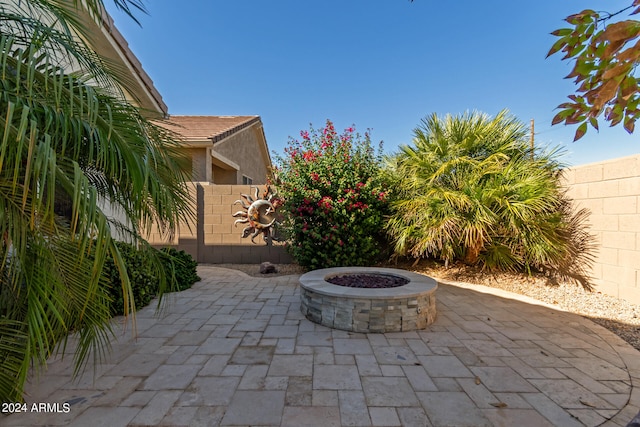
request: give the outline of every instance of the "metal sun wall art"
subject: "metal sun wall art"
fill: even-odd
[[[242,199],[236,200],[232,205],[241,204],[244,209],[231,215],[240,218],[233,223],[236,228],[238,223],[248,224],[243,230],[242,238],[247,238],[250,234],[252,243],[256,243],[254,239],[262,232],[266,245],[270,245],[274,241],[278,240],[275,236],[275,230],[276,220],[275,216],[276,210],[282,203],[282,200],[275,195],[270,186],[266,186],[261,198],[258,187],[250,187],[255,190],[254,197],[246,194],[241,194]]]

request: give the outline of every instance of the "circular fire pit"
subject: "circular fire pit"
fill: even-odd
[[[338,329],[357,332],[394,332],[424,329],[435,320],[436,314],[435,292],[437,288],[437,282],[429,277],[398,269],[363,267],[338,267],[311,271],[300,277],[301,291],[301,310],[307,319],[322,325]],[[378,287],[374,288],[354,286],[342,286],[330,283],[326,279],[345,276],[386,276],[393,279],[406,279],[408,284],[392,287]]]

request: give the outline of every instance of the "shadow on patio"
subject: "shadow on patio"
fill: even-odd
[[[612,333],[583,317],[542,306],[521,296],[478,286],[440,285],[436,295],[438,316],[434,324],[422,331],[380,334],[361,334],[329,329],[306,320],[300,312],[298,276],[256,278],[231,270],[201,264],[197,273],[204,279],[189,290],[168,296],[166,309],[158,316],[153,304],[137,313],[137,338],[132,338],[131,328],[119,334],[107,363],[96,367],[95,379],[91,368],[77,381],[70,380],[72,357],[52,361],[47,372],[27,385],[27,403],[70,403],[68,412],[22,413],[2,417],[3,426],[53,425],[90,426],[164,425],[177,426],[253,425],[274,426],[568,426],[625,425],[638,413],[640,402],[640,353]]]

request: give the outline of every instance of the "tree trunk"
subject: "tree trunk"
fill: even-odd
[[[477,240],[471,245],[466,249],[464,257],[463,262],[468,265],[474,265],[477,261],[483,245],[481,240]]]

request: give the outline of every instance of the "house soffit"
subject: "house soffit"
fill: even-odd
[[[236,170],[236,171],[240,170],[240,166],[236,163],[222,155],[214,151],[211,151],[212,162],[214,165],[227,170]]]
[[[153,114],[163,117],[167,115],[168,109],[152,80],[143,68],[140,62],[130,48],[124,37],[115,26],[114,21],[103,8],[103,26],[101,27],[84,11],[81,15],[83,22],[95,28],[89,41],[94,50],[109,60],[114,62],[116,66],[124,70],[129,77],[125,83],[135,103],[141,108]]]

